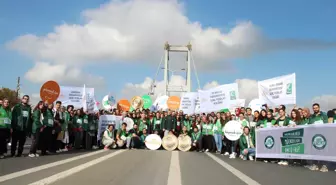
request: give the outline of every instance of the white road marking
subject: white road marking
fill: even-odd
[[[83,164],[65,171],[59,173],[48,177],[30,184],[28,185],[47,185],[55,182],[65,178],[88,168],[99,163],[104,161],[117,155],[121,153],[127,151],[125,150],[119,150],[117,151],[112,153],[98,158],[89,162]]]
[[[77,160],[92,156],[100,153],[104,152],[104,150],[100,150],[98,151],[82,155],[77,156],[63,160],[43,165],[28,169],[16,172],[2,176],[0,176],[0,182],[2,182],[16,178],[22,176],[30,174],[36,172],[46,169],[54,167],[71,162]]]
[[[206,153],[207,155],[219,164],[229,171],[237,177],[244,182],[249,185],[261,185],[258,182],[252,179],[243,173],[227,163],[210,153]]]
[[[167,185],[182,185],[181,178],[180,164],[179,159],[179,155],[178,151],[173,151],[172,153],[170,165],[168,177],[168,181]]]

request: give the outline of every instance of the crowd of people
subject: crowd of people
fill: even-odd
[[[187,135],[191,138],[192,144],[191,151],[204,152],[212,152],[227,156],[232,159],[239,157],[243,160],[254,160],[256,143],[255,140],[255,133],[256,129],[275,127],[289,127],[312,124],[321,124],[336,123],[336,109],[328,111],[327,113],[321,111],[319,104],[313,104],[311,113],[309,108],[295,108],[291,110],[289,116],[286,112],[286,108],[283,104],[277,108],[271,109],[264,105],[261,111],[256,111],[252,112],[251,108],[237,108],[233,114],[227,109],[221,112],[204,114],[187,115],[180,111],[162,111],[152,112],[149,110],[143,110],[137,109],[131,112],[127,111],[123,112],[117,109],[106,111],[102,110],[94,114],[90,114],[82,109],[75,109],[70,105],[64,107],[60,101],[49,104],[41,101],[32,108],[29,104],[29,95],[24,95],[20,103],[11,108],[8,99],[4,99],[0,101],[0,158],[5,158],[7,152],[7,144],[11,142],[10,157],[18,157],[22,156],[24,145],[28,136],[33,138],[28,157],[39,157],[38,149],[41,155],[45,155],[62,152],[74,149],[96,149],[101,147],[107,150],[114,148],[135,149],[146,149],[145,140],[149,134],[157,134],[162,138],[170,134],[177,136],[183,135]],[[120,128],[115,128],[115,124],[109,124],[103,133],[98,134],[99,116],[107,114],[116,115],[126,118],[131,118],[134,123],[133,128],[129,130],[126,129],[127,123],[123,121]],[[286,165],[296,163],[303,165],[312,170],[318,170],[324,172],[328,171],[328,167],[333,169],[333,163],[329,162],[317,161],[293,160],[257,159],[267,162],[276,162],[280,165]],[[237,141],[231,141],[226,138],[223,132],[223,128],[228,121],[236,120],[240,125],[244,132]],[[99,134],[101,137],[97,138]]]

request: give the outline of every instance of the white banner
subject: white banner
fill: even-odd
[[[122,121],[122,116],[109,115],[103,115],[99,117],[99,123],[98,127],[97,140],[100,140],[102,132],[106,130],[106,127],[110,124],[114,125],[115,127],[115,129],[119,129],[121,127]]]
[[[76,108],[82,108],[83,106],[83,94],[84,88],[82,87],[73,87],[61,86],[60,89],[60,97],[59,95],[58,101],[61,101],[63,106],[72,105]],[[94,88],[85,88],[86,94],[86,96],[87,108],[90,113],[94,111],[96,104],[96,102],[94,96]]]
[[[195,100],[195,109],[194,113],[196,114],[200,114],[201,113],[200,110],[200,101],[199,94],[198,92]]]
[[[205,91],[201,90],[197,91],[199,92],[200,104],[200,111],[203,112],[215,112],[220,110],[224,108],[228,108],[230,105],[231,100],[235,100],[239,99],[238,83],[234,83],[232,84],[228,84],[215,87],[211,89]]]
[[[283,104],[286,105],[292,105],[296,104],[296,77],[295,73],[292,74],[278,77],[258,82],[259,99],[266,101],[268,105],[275,106]]]
[[[182,110],[184,114],[186,114],[190,115],[195,113],[196,102],[197,96],[198,98],[198,93],[194,92],[188,92],[183,95],[181,99],[180,106],[179,110]]]

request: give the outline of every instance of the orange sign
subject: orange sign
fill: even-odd
[[[180,105],[180,98],[176,96],[173,96],[169,97],[167,101],[167,105],[170,110],[175,110],[179,109]]]
[[[40,90],[40,98],[41,98],[43,102],[52,103],[57,100],[60,94],[60,87],[57,82],[53,81],[49,81],[45,83],[44,83]]]
[[[128,100],[124,99],[123,99],[119,101],[117,105],[117,108],[120,110],[125,111],[129,111],[131,106],[130,102]]]

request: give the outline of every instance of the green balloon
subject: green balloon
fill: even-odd
[[[219,111],[225,113],[230,112],[229,109],[226,108]]]
[[[143,95],[142,98],[144,102],[144,107],[143,105],[144,109],[147,109],[151,107],[152,105],[152,101],[150,96],[148,95]]]

